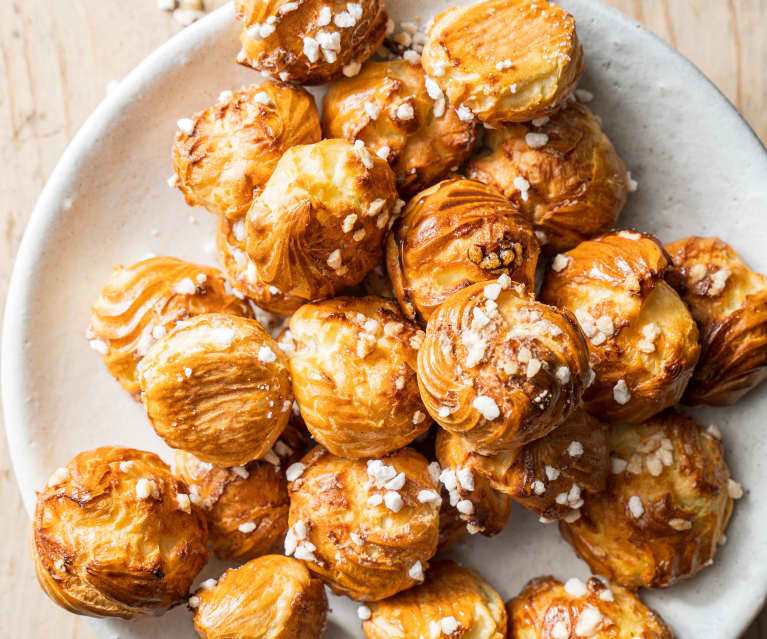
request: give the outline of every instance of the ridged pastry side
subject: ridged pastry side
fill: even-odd
[[[246,215],[255,195],[263,188],[284,152],[292,146],[317,142],[322,138],[318,111],[312,96],[306,90],[281,83],[267,81],[237,90],[222,92],[216,104],[195,114],[177,131],[172,154],[176,179],[173,185],[182,192],[188,205],[205,207],[210,213],[236,218]]]
[[[328,609],[328,601],[321,581],[315,577],[297,560],[278,555],[268,555],[253,560],[238,568],[227,570],[212,587],[201,590],[194,596],[195,611],[194,626],[201,639],[316,639],[324,634]]]
[[[530,221],[495,189],[472,180],[453,178],[442,182],[416,195],[409,203],[386,239],[386,263],[394,291],[405,315],[425,323],[435,310],[452,294],[472,284],[496,278],[504,274],[532,290],[540,248]]]
[[[562,103],[574,89],[584,69],[582,48],[576,31],[574,18],[558,6],[545,0],[487,0],[469,6],[452,8],[438,15],[429,28],[422,58],[424,69],[443,89],[452,106],[468,121],[474,117],[494,127],[505,122],[522,122],[548,115]]]
[[[254,301],[262,309],[268,312],[285,316],[290,315],[308,300],[302,298],[283,294],[277,287],[265,284],[259,281],[255,267],[246,252],[246,224],[244,215],[235,219],[230,219],[224,216],[219,217],[216,233],[216,242],[218,258],[229,282],[235,291]]]
[[[139,388],[137,366],[155,341],[174,328],[177,323],[203,313],[224,313],[251,318],[252,312],[247,302],[236,297],[218,269],[191,263],[172,257],[156,257],[140,261],[132,265],[115,267],[92,310],[87,334],[91,347],[101,354],[109,372],[131,395],[138,399]]]
[[[190,452],[203,461],[226,467],[237,466],[266,456],[288,423],[293,399],[287,359],[269,334],[254,320],[219,314],[195,316],[156,342],[142,362],[140,373],[141,396],[149,420],[157,433],[170,447]]]
[[[683,402],[690,404],[728,405],[734,403],[767,377],[767,277],[748,268],[732,248],[717,238],[705,238],[693,236],[667,245],[673,264],[667,275],[668,282],[675,288],[689,308],[700,329],[701,357],[683,397]]]

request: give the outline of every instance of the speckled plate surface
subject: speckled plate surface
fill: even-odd
[[[22,241],[8,296],[3,338],[2,387],[6,426],[18,482],[28,509],[33,507],[35,491],[51,473],[79,451],[100,445],[119,444],[157,451],[168,459],[168,451],[154,434],[142,410],[109,375],[84,338],[90,308],[114,264],[135,262],[150,251],[210,263],[214,221],[205,211],[188,209],[179,193],[166,186],[176,119],[212,104],[220,91],[257,80],[258,75],[235,64],[238,28],[229,4],[179,34],[138,66],[102,103],[74,138],[44,189]],[[619,223],[656,233],[666,242],[690,234],[716,234],[733,244],[751,266],[766,273],[767,153],[737,112],[695,68],[640,25],[592,0],[562,0],[561,4],[575,15],[589,70],[580,85],[596,94],[592,106],[639,184]],[[765,477],[767,385],[732,408],[697,412],[703,423],[715,422],[722,428],[732,472],[748,491],[738,504],[728,531],[729,540],[712,567],[681,586],[642,595],[686,639],[735,639],[761,607],[767,588],[767,500],[757,489]],[[458,546],[453,555],[481,572],[507,600],[529,579],[542,574],[586,577],[587,568],[560,538],[555,526],[542,526],[532,514],[517,506],[505,531],[495,538],[476,537]],[[122,639],[191,637],[193,633],[190,613],[181,606],[160,618],[93,622],[102,636]],[[327,639],[363,637],[352,601],[333,597]],[[414,19],[414,5],[424,21],[453,2],[442,0],[389,0],[390,12],[397,21]],[[219,575],[223,565],[209,565],[201,578]]]

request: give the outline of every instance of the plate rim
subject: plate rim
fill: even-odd
[[[30,518],[34,507],[34,491],[24,491],[20,480],[25,464],[25,435],[31,428],[24,415],[24,387],[19,376],[14,374],[23,358],[23,331],[26,299],[33,289],[37,247],[65,212],[60,196],[78,168],[78,159],[89,154],[98,144],[99,133],[108,128],[145,88],[153,85],[159,76],[177,67],[184,54],[230,26],[234,17],[233,2],[230,1],[174,35],[140,61],[96,107],[75,133],[57,162],[38,198],[27,223],[15,257],[7,293],[2,328],[2,347],[0,351],[0,390],[2,397],[4,428],[16,484]],[[767,167],[767,148],[744,117],[709,77],[679,51],[648,28],[617,9],[593,0],[570,0],[575,4],[587,4],[593,13],[619,23],[624,29],[637,31],[651,39],[669,58],[680,64],[685,74],[696,76],[696,82],[708,86],[709,92],[705,97],[709,106],[725,119],[727,127],[741,127],[749,132],[752,146],[743,154],[752,157],[761,156]],[[745,631],[767,604],[767,566],[763,573],[759,596],[754,598],[756,604],[744,618],[731,620],[735,630],[734,639]],[[453,3],[449,0],[443,0],[448,5]]]

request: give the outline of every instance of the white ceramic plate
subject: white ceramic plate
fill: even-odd
[[[148,424],[142,409],[114,382],[84,338],[90,308],[114,264],[133,262],[150,252],[212,263],[213,217],[202,210],[190,210],[165,181],[171,173],[170,151],[177,119],[212,104],[220,91],[257,80],[257,74],[234,64],[238,28],[229,5],[180,33],[141,64],[102,103],[72,141],[43,192],[25,234],[11,282],[4,325],[2,371],[6,426],[17,477],[28,511],[33,509],[34,495],[52,471],[80,451],[100,445],[119,444],[168,453]],[[732,243],[751,266],[767,272],[764,213],[767,209],[767,153],[733,108],[695,68],[637,23],[591,0],[562,0],[561,4],[575,15],[589,68],[581,85],[597,95],[592,105],[640,186],[623,213],[621,224],[647,230],[668,241],[690,234],[715,234]],[[728,531],[729,542],[719,553],[715,565],[685,584],[644,596],[684,638],[734,639],[760,609],[767,587],[767,501],[756,490],[765,475],[767,387],[753,393],[732,409],[698,411],[698,416],[723,428],[732,473],[751,491],[738,503]],[[507,600],[529,579],[542,574],[586,577],[587,568],[560,538],[555,526],[542,526],[532,514],[517,506],[505,531],[494,539],[472,538],[452,553],[481,572]],[[94,622],[104,637],[165,639],[193,635],[190,613],[182,606],[160,618]],[[352,601],[333,597],[328,639],[363,637]],[[452,3],[448,0],[389,0],[390,12],[397,21],[415,18],[407,8],[420,5],[423,20]],[[210,565],[203,576],[217,576],[223,567]]]

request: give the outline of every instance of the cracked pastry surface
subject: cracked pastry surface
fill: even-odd
[[[252,311],[246,302],[235,297],[219,270],[170,257],[153,257],[128,266],[119,265],[114,268],[96,303],[92,307],[87,337],[92,348],[102,355],[108,371],[134,398],[138,399],[139,389],[137,366],[155,341],[174,328],[178,322],[200,314],[217,312],[246,317],[252,317]]]
[[[438,437],[438,449],[442,458],[452,456],[454,466],[473,473],[475,486],[491,488],[503,494],[538,514],[546,523],[561,519],[576,520],[587,493],[598,493],[604,490],[609,467],[609,451],[605,427],[580,408],[561,425],[546,435],[515,451],[505,452],[490,456],[479,455],[471,451],[459,436],[443,432]]]
[[[233,218],[246,214],[254,197],[265,185],[285,150],[295,145],[317,143],[322,137],[318,111],[312,96],[303,89],[278,82],[267,81],[234,91],[222,91],[216,104],[180,122],[173,148],[173,162],[176,179],[174,184],[183,194],[188,205],[205,207],[209,212]]]
[[[300,458],[305,451],[308,441],[298,430],[288,425],[266,458],[231,468],[221,468],[200,460],[186,451],[176,451],[172,467],[173,473],[188,485],[191,501],[203,510],[208,526],[210,548],[219,559],[247,560],[270,553],[281,552],[288,526],[289,500],[285,469]]]
[[[388,19],[383,0],[359,0],[353,3],[342,0],[235,0],[235,16],[245,24],[241,34],[242,49],[236,60],[240,63],[286,82],[311,85],[323,84],[340,75],[350,77],[359,72],[360,65],[376,51],[386,35]]]
[[[663,279],[670,263],[668,254],[654,236],[633,231],[616,231],[582,243],[570,251],[556,256],[547,272],[540,295],[541,301],[567,309],[574,314],[589,341],[590,363],[596,378],[583,397],[586,410],[607,423],[624,422],[638,423],[677,403],[682,396],[700,355],[699,333],[694,320],[681,298]]]
[[[466,170],[467,176],[497,188],[532,220],[544,251],[548,253],[562,252],[575,247],[580,242],[602,234],[614,226],[627,198],[627,169],[592,112],[581,104],[571,103],[548,116],[526,123],[508,124],[485,132],[484,149],[469,160]]]
[[[581,519],[571,523],[560,523],[561,532],[592,570],[630,589],[641,587],[663,588],[693,576],[712,562],[718,545],[724,542],[724,532],[733,509],[733,499],[742,496],[741,486],[733,481],[723,455],[723,445],[715,431],[705,431],[690,419],[670,409],[642,424],[613,426],[610,431],[611,469],[605,493],[585,496]]]
[[[368,62],[357,76],[338,80],[331,85],[324,97],[322,125],[326,137],[343,138],[353,142],[358,139],[363,140],[370,150],[388,161],[396,174],[398,191],[406,199],[432,185],[463,164],[470,154],[476,136],[477,122],[465,122],[460,119],[454,109],[448,107],[443,93],[434,81],[426,77],[420,64],[413,64],[405,60],[398,59],[385,62]]]
[[[248,255],[254,263],[256,281],[263,286],[273,286],[284,295],[311,300],[336,295],[345,288],[359,283],[382,259],[382,241],[389,224],[400,210],[393,173],[387,162],[374,155],[360,142],[353,145],[343,140],[324,140],[316,144],[293,147],[283,155],[267,184],[248,212],[246,231]]]
[[[468,639],[506,639],[507,614],[502,599],[498,594],[479,574],[452,561],[435,561],[427,573],[423,583],[381,602],[371,603],[369,607],[370,617],[362,623],[366,639],[409,639],[413,637],[464,637]]]
[[[508,639],[568,639],[572,637],[592,637],[596,639],[673,639],[673,632],[656,612],[646,607],[636,595],[616,584],[612,584],[597,577],[591,577],[585,583],[578,578],[572,578],[563,583],[550,575],[531,579],[516,597],[507,602],[508,620]]]
[[[45,487],[38,493],[32,528],[32,553],[38,580],[42,588],[53,601],[70,612],[95,617],[130,617],[159,612],[181,601],[208,557],[206,524],[202,512],[191,503],[186,485],[173,477],[167,465],[156,454],[127,448],[104,447],[81,453],[52,474]]]
[[[728,405],[734,403],[767,377],[767,277],[750,269],[730,246],[717,238],[707,238],[692,236],[667,245],[673,264],[667,275],[667,280],[677,291],[689,308],[700,329],[701,357],[683,397],[683,402],[690,404]]]
[[[305,560],[307,567],[336,592],[360,601],[379,601],[421,582],[428,567],[428,561],[436,553],[439,533],[439,494],[436,480],[430,475],[426,458],[406,447],[382,459],[348,460],[334,456],[322,447],[316,447],[302,460],[299,475],[290,482],[290,528],[286,537],[286,554]]]
[[[547,434],[571,415],[579,404],[585,385],[588,368],[588,352],[582,332],[570,313],[535,301],[522,286],[501,278],[500,283],[494,280],[473,285],[454,294],[439,307],[429,319],[424,342],[418,352],[418,381],[424,403],[432,418],[446,430],[461,436],[474,451],[485,455],[514,450]]]
[[[210,314],[193,317],[156,342],[142,362],[140,374],[142,397],[149,420],[157,433],[170,447],[190,452],[203,461],[226,467],[238,466],[262,457],[269,451],[288,423],[293,398],[287,359],[269,334],[254,320],[219,314]]]
[[[472,284],[506,275],[532,290],[540,248],[530,222],[495,189],[473,180],[454,178],[439,183],[414,197],[407,206],[386,239],[386,263],[394,291],[404,312],[408,317],[426,322],[438,306],[452,294]]]
[[[246,251],[246,223],[244,215],[235,219],[220,216],[216,232],[216,244],[218,258],[223,270],[235,293],[251,299],[261,308],[268,312],[280,315],[290,315],[306,301],[302,298],[284,294],[277,288],[260,282],[256,273],[255,266]]]
[[[361,298],[341,297],[302,306],[290,319],[290,335],[284,335],[280,342],[283,350],[287,350],[295,397],[306,426],[318,442],[335,455],[356,459],[383,455],[405,446],[427,429],[431,423],[420,396],[416,376],[418,347],[423,339],[423,332],[401,314],[394,300],[370,296]]]
[[[461,117],[469,121],[475,117],[484,123],[494,126],[504,122],[523,122],[547,115],[563,102],[573,90],[584,69],[582,48],[576,32],[574,18],[556,5],[544,0],[488,0],[466,7],[455,7],[437,15],[429,29],[422,57],[423,66],[427,74],[437,82]]]
[[[238,568],[227,570],[212,587],[201,590],[189,600],[195,604],[194,626],[201,639],[316,639],[324,633],[328,608],[328,603],[322,582],[311,574],[300,561],[279,555],[267,555],[252,560]]]

